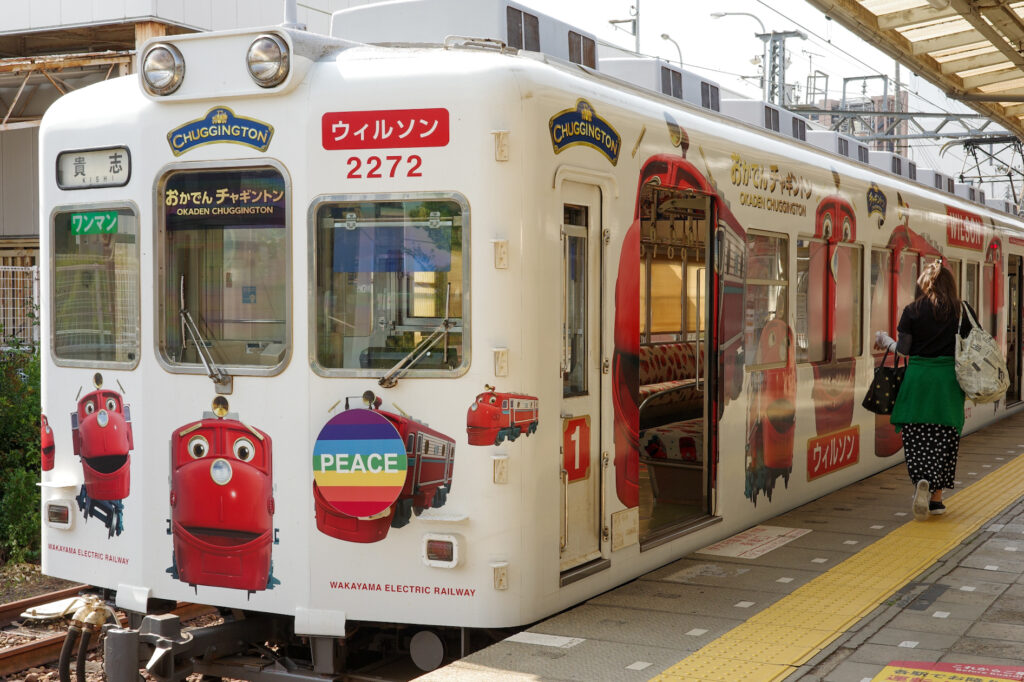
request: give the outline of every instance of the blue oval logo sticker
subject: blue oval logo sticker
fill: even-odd
[[[272,126],[258,120],[237,116],[229,107],[219,106],[212,109],[202,118],[188,122],[170,131],[166,137],[174,155],[178,156],[195,147],[207,144],[222,142],[241,144],[265,152],[269,145],[274,131]]]

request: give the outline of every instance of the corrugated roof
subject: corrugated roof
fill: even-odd
[[[851,31],[899,61],[944,91],[950,98],[962,101],[1006,127],[1019,137],[1024,138],[1024,1],[994,0],[806,0],[811,4]]]

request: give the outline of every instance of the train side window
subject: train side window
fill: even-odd
[[[829,246],[827,242],[819,239],[799,238],[797,242],[797,294],[795,327],[796,347],[795,352],[797,362],[820,362],[827,358],[829,341],[826,337],[829,310],[828,299]]]
[[[158,341],[161,361],[169,370],[206,374],[198,345],[202,344],[216,363],[236,374],[263,375],[277,373],[286,363],[290,352],[291,280],[287,195],[289,190],[283,173],[273,166],[253,166],[172,170],[161,179],[158,190],[160,235],[158,239],[162,272],[158,302]]]
[[[893,335],[891,324],[892,260],[892,252],[887,249],[872,249],[871,255],[870,288],[870,320],[871,332],[880,331]]]
[[[979,263],[975,262],[964,262],[963,284],[961,292],[961,298],[969,304],[976,312],[979,311]]]
[[[588,241],[589,207],[565,204],[563,208],[562,243],[563,254],[562,273],[562,355],[563,397],[586,395],[588,391],[587,359],[590,351],[588,336],[589,324],[588,313],[590,293],[588,289],[588,281],[591,265],[588,260]]]
[[[997,337],[997,310],[995,306],[995,295],[996,287],[994,267],[992,263],[984,263],[982,273],[981,310],[976,309],[979,316],[978,322],[992,337]],[[1001,282],[997,285],[1001,286]]]
[[[788,325],[788,237],[765,233],[747,232],[747,270],[745,284],[746,309],[745,314],[745,344],[746,370],[751,371],[785,363],[789,352],[789,339],[775,339],[773,358],[764,358],[758,353],[759,343],[765,327],[774,320],[779,320]]]
[[[897,323],[904,307],[915,300],[917,287],[916,283],[919,273],[919,254],[911,251],[901,251],[900,256],[900,262],[897,285]]]
[[[123,206],[106,205],[55,212],[52,219],[52,299],[50,307],[51,346],[56,365],[67,366],[134,368],[138,364],[140,347],[140,290],[138,217],[135,209]]]
[[[835,253],[834,257],[835,267],[834,273],[836,290],[833,328],[836,358],[843,359],[857,357],[861,354],[863,345],[862,324],[863,308],[862,303],[863,273],[863,250],[860,245],[840,243],[834,245]]]
[[[957,293],[961,292],[961,261],[956,259],[946,259],[947,266],[954,278]]]
[[[418,194],[347,200],[343,197],[328,197],[314,208],[315,224],[311,247],[314,252],[311,351],[313,371],[325,376],[380,376],[397,367],[407,376],[450,376],[465,373],[468,359],[468,311],[463,308],[464,292],[468,292],[468,270],[464,265],[469,223],[468,205],[462,197]]]

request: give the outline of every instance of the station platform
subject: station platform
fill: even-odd
[[[911,513],[912,489],[903,463],[784,514],[758,527],[783,528],[793,539],[754,558],[723,556],[702,550],[539,623],[514,636],[419,678],[423,682],[575,680],[758,681],[887,682],[1024,680],[1024,413],[1019,413],[962,439],[955,491],[946,491],[947,513],[918,522]]]

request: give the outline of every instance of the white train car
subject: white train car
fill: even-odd
[[[1019,305],[1024,233],[1013,217],[559,59],[485,39],[375,46],[273,27],[154,39],[140,52],[139,73],[72,92],[51,107],[41,127],[43,407],[54,441],[53,467],[43,472],[43,572],[108,588],[119,607],[144,615],[170,599],[211,604],[250,618],[184,638],[167,616],[108,633],[107,676],[127,681],[145,664],[158,679],[180,679],[188,670],[228,676],[236,641],[310,642],[309,674],[339,672],[341,644],[355,646],[376,625],[399,624],[399,648],[421,629],[510,627],[531,623],[743,529],[896,463],[900,437],[859,404],[877,361],[871,346],[874,329],[892,330],[924,260],[943,258],[983,320],[1007,350],[1013,383],[1005,402],[966,409],[971,431],[1020,406]],[[380,5],[378,20],[395,19],[402,6]],[[441,471],[416,473],[433,460]],[[273,651],[258,650],[272,669]]]

